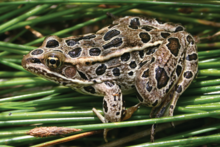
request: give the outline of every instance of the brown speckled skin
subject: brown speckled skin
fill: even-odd
[[[139,96],[140,103],[154,108],[150,116],[161,117],[164,113],[163,109],[170,104],[170,108],[166,114],[172,116],[177,101],[179,97],[189,85],[196,75],[198,67],[198,59],[196,47],[194,39],[189,33],[185,32],[183,27],[177,24],[167,23],[160,24],[154,19],[149,19],[142,17],[127,16],[114,21],[112,25],[106,27],[93,34],[88,34],[80,36],[73,36],[65,38],[60,38],[56,36],[50,36],[46,38],[41,46],[24,57],[22,61],[22,66],[27,70],[35,74],[60,84],[71,87],[80,92],[86,94],[90,94],[98,96],[104,96],[103,105],[103,109],[105,116],[105,122],[114,122],[121,121],[125,113],[125,109],[122,95],[137,91]]]

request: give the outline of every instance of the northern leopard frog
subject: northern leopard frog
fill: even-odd
[[[198,57],[195,42],[193,38],[189,33],[185,32],[181,25],[169,23],[160,23],[154,19],[149,19],[142,17],[127,16],[116,20],[110,25],[100,30],[94,34],[88,34],[80,36],[73,36],[65,38],[60,38],[56,36],[50,36],[45,39],[42,45],[25,56],[22,61],[22,66],[27,70],[37,75],[62,85],[68,86],[81,93],[99,96],[104,96],[103,102],[104,122],[117,122],[128,118],[134,112],[126,111],[122,94],[128,94],[136,91],[141,105],[142,104],[153,108],[151,113],[151,117],[160,117],[165,115],[172,116],[179,96],[183,93],[190,84],[197,73],[198,67]],[[154,132],[154,127],[152,127],[152,139]],[[106,138],[107,131],[104,132]]]

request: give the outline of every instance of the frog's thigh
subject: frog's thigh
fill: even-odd
[[[198,57],[194,40],[192,39],[191,35],[186,35],[186,40],[190,43],[186,51],[185,61],[182,73],[179,80],[174,88],[175,88],[175,91],[174,91],[172,100],[170,105],[169,114],[167,115],[172,116],[173,116],[173,112],[179,97],[187,88],[193,80],[197,73],[198,69]]]
[[[140,96],[138,98],[141,103],[150,107],[157,107],[164,101],[163,97],[164,98],[166,94],[166,89],[170,88],[168,83],[173,83],[169,81],[171,80],[171,79],[165,70],[165,69],[163,66],[156,63],[149,63],[151,64],[146,64],[141,67],[137,72],[136,74],[135,85],[138,92]]]
[[[105,120],[105,122],[116,122],[121,121],[122,116],[125,109],[124,105],[123,104],[123,99],[122,95],[121,90],[118,85],[117,85],[112,82],[107,81],[105,82],[100,84],[96,84],[94,87],[95,88],[97,92],[101,93],[104,95],[103,104],[103,109]]]

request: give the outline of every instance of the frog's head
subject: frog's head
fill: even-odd
[[[95,83],[90,81],[89,81],[81,76],[77,71],[76,65],[73,63],[76,63],[78,59],[77,57],[78,57],[81,51],[81,48],[77,47],[72,48],[74,49],[68,49],[71,47],[65,47],[66,41],[65,39],[62,39],[56,36],[48,36],[44,41],[42,45],[38,48],[32,51],[28,54],[23,57],[22,64],[23,68],[32,73],[57,83],[59,83],[63,85],[71,86],[78,85],[90,85]],[[74,44],[73,40],[71,43]],[[71,62],[70,60],[71,57]]]

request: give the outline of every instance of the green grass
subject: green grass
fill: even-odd
[[[83,132],[99,130],[105,128],[118,128],[109,132],[108,137],[109,143],[105,144],[102,133],[100,133],[62,144],[66,145],[85,146],[91,145],[96,146],[104,145],[107,146],[176,146],[199,146],[206,145],[209,147],[219,146],[220,134],[219,136],[220,100],[220,59],[219,55],[220,51],[220,38],[218,34],[220,26],[220,10],[218,1],[200,1],[199,4],[195,1],[158,1],[145,1],[141,0],[117,1],[113,0],[109,1],[93,0],[80,1],[72,0],[66,1],[56,0],[55,2],[34,0],[29,2],[21,0],[22,1],[0,2],[0,68],[1,66],[0,76],[0,146],[29,146],[34,145],[39,147],[42,143],[49,142],[53,142],[58,139],[61,139],[69,135],[41,138],[27,135],[28,131],[38,126],[58,126],[83,129],[83,131],[74,134],[78,134]],[[98,109],[102,114],[102,97],[87,96],[80,94],[67,87],[62,87],[27,72],[21,66],[21,58],[30,51],[41,45],[45,36],[52,35],[56,35],[62,37],[87,33],[93,33],[104,26],[110,24],[112,20],[107,18],[106,11],[120,17],[130,15],[153,17],[162,22],[169,22],[180,23],[196,38],[199,57],[199,69],[198,76],[180,98],[176,106],[174,117],[153,118],[149,119],[150,108],[141,106],[131,119],[123,122],[103,124],[92,111],[93,106]],[[150,143],[149,128],[155,123],[159,124],[158,126],[155,143]],[[127,107],[137,104],[138,102],[135,95],[125,96]],[[177,127],[173,128],[168,124],[174,121]],[[36,36],[35,32],[41,33],[41,37]],[[32,30],[25,28],[28,24]]]

